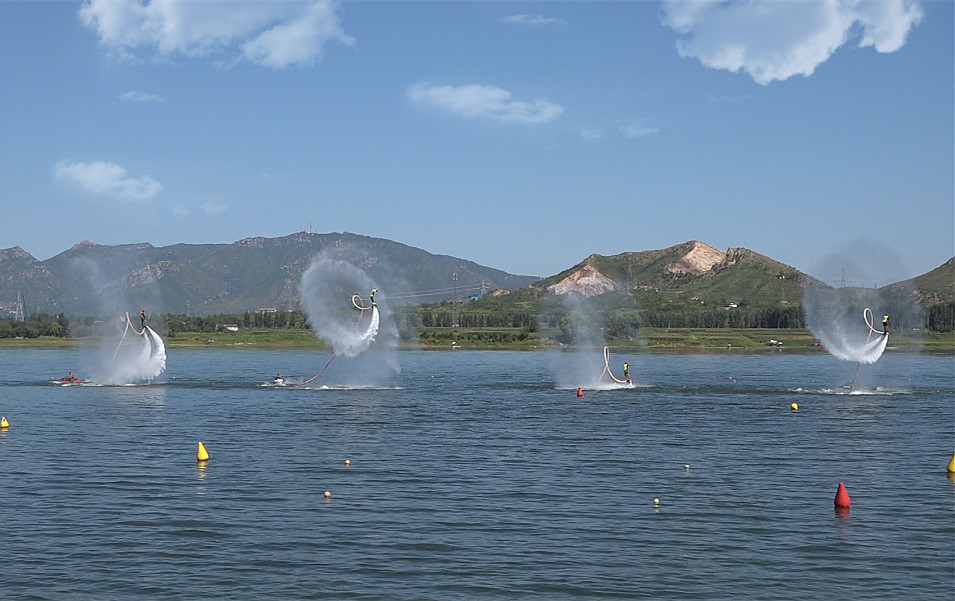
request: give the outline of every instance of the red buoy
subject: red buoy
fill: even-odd
[[[850,498],[843,483],[840,481],[837,491],[836,495],[834,499],[834,506],[838,508],[848,508],[851,504]]]
[[[583,396],[582,387],[578,387],[577,392],[577,397],[581,397]]]

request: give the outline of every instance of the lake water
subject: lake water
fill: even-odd
[[[309,388],[263,386],[279,370],[297,382],[316,374],[330,357],[321,351],[169,349],[167,370],[157,383],[139,386],[56,386],[49,381],[72,370],[84,376],[85,350],[0,350],[0,411],[11,424],[0,436],[0,596],[4,599],[365,599],[370,600],[579,599],[952,599],[955,594],[955,483],[945,470],[955,448],[955,361],[952,357],[890,353],[861,372],[870,394],[845,394],[856,367],[824,354],[629,354],[636,387],[598,390],[566,381],[580,357],[571,353],[470,351],[367,353],[363,362],[338,359]],[[841,481],[852,499],[849,515],[835,513],[832,500]],[[212,456],[204,466],[195,460],[199,440]]]

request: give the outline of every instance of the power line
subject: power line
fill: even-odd
[[[432,296],[451,294],[453,298],[457,298],[458,292],[481,292],[486,291],[486,284],[477,283],[468,285],[417,291],[413,291],[402,294],[388,295],[388,299],[399,300]]]

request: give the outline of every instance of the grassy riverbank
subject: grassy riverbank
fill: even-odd
[[[809,330],[791,329],[740,329],[642,328],[637,338],[626,340],[611,340],[607,343],[616,349],[686,352],[759,352],[768,349],[782,349],[788,352],[817,352],[822,350]],[[517,328],[422,328],[416,341],[403,341],[399,347],[409,349],[459,349],[531,350],[566,346],[549,339],[543,339]],[[309,329],[267,329],[248,328],[232,333],[181,332],[163,337],[168,348],[206,347],[211,348],[241,348],[328,349]],[[955,332],[916,331],[890,333],[889,351],[955,353]],[[49,348],[65,348],[84,345],[98,345],[95,338],[64,339],[51,337],[32,339],[0,339],[0,348],[40,347]]]

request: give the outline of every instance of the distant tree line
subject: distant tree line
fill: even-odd
[[[537,316],[524,311],[490,311],[486,310],[474,311],[463,309],[456,310],[449,306],[430,307],[422,307],[417,310],[417,323],[424,327],[496,328],[506,327],[517,328],[526,328],[532,331],[537,329]]]
[[[722,309],[724,308],[677,312],[667,311],[639,311],[639,326],[666,328],[766,328],[797,329],[806,328],[805,316],[801,306],[788,306],[763,309],[744,308]],[[608,325],[611,325],[620,319],[611,313],[608,317]],[[620,325],[635,325],[632,323]]]
[[[24,321],[10,319],[0,320],[0,338],[36,338],[43,336],[65,338],[71,336],[70,321],[62,314],[55,316],[45,314],[34,314]]]
[[[955,330],[955,301],[948,301],[950,302],[938,303],[930,306],[927,312],[926,319],[926,328],[932,330],[943,332],[947,332]]]
[[[243,328],[288,329],[303,329],[308,328],[304,312],[300,310],[284,311],[267,312],[251,311],[239,314],[220,314],[208,316],[192,316],[181,314],[165,314],[161,316],[163,331],[170,334],[181,332],[198,332],[209,333],[220,331],[225,327],[234,325]]]
[[[797,329],[806,328],[805,313],[800,305],[762,309],[747,307],[668,310],[646,309],[608,309],[601,312],[604,334],[610,338],[631,339],[641,327],[670,328],[766,328]],[[511,308],[477,308],[464,304],[444,304],[397,307],[393,315],[400,337],[408,340],[417,336],[419,328],[517,329],[523,337],[539,330],[542,325],[558,329],[560,339],[573,340],[576,330],[581,327],[571,312],[564,309],[550,312],[544,317],[531,310],[515,310]],[[302,310],[268,312],[250,311],[244,313],[201,316],[178,314],[164,314],[147,323],[161,333],[194,332],[213,333],[227,327],[278,329],[308,329],[307,317]],[[0,318],[0,338],[22,338],[83,336],[92,334],[97,319],[89,317],[74,317],[70,319],[63,315],[34,314],[24,321]],[[921,326],[929,330],[947,332],[955,330],[955,300],[931,305],[924,313],[900,311],[893,314],[893,326],[905,328]]]

